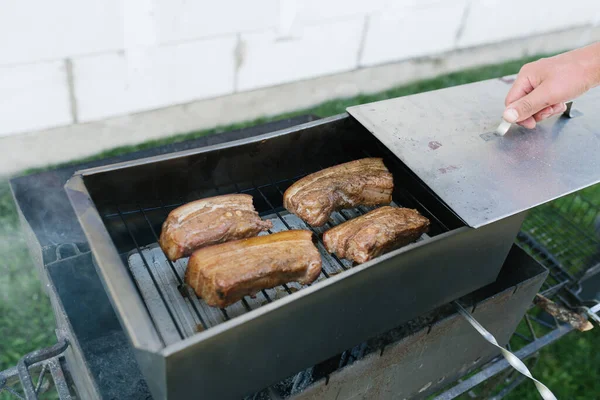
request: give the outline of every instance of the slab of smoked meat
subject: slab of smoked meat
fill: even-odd
[[[234,240],[256,236],[261,232],[272,228],[272,222],[262,220],[254,209],[252,196],[245,194],[232,194],[219,196],[198,200],[179,207],[171,212],[163,224],[159,241],[161,247],[169,259],[173,261],[192,254],[194,250],[207,246]]]
[[[223,308],[242,299],[245,295],[252,295],[262,290],[294,281],[304,285],[311,283],[318,277],[321,271],[321,257],[312,240],[312,232],[304,230],[292,230],[235,241],[203,248],[197,251],[190,257],[184,281],[210,306]]]
[[[284,194],[284,206],[287,210],[296,215],[312,226],[321,226],[325,224],[333,211],[362,205],[369,206],[391,203],[394,183],[392,174],[388,171],[381,158],[365,158],[334,166],[309,175],[301,179],[288,188]]]
[[[323,242],[328,252],[335,253],[338,257],[348,259],[359,263],[363,263],[387,252],[410,243],[416,240],[427,231],[430,223],[428,219],[424,217],[415,210],[386,206],[373,210],[366,214],[339,225],[323,234]]]

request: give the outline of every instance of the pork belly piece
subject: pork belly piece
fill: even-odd
[[[304,230],[292,230],[240,240],[203,248],[193,253],[189,260],[184,281],[210,306],[223,308],[242,299],[245,295],[252,295],[262,290],[294,281],[304,284],[312,283],[321,273],[321,257],[312,240],[312,232]]]
[[[385,166],[381,158],[365,158],[334,166],[309,175],[296,182],[288,188],[284,194],[284,206],[287,210],[296,215],[312,226],[321,226],[326,223],[332,212],[340,209],[354,207],[360,205],[374,205],[389,204],[392,199],[392,193],[394,184],[392,175]]]
[[[256,236],[261,232],[272,228],[272,221],[263,221],[254,209],[252,196],[245,194],[231,194],[202,199],[183,205],[170,212],[162,227],[159,242],[160,246],[171,261],[191,255],[193,251],[202,247],[234,240]]]
[[[371,211],[366,214],[339,225],[323,233],[323,242],[328,252],[335,253],[338,257],[348,259],[360,263],[368,261],[384,253],[413,242],[428,230],[430,222],[417,211],[412,209],[385,206]]]

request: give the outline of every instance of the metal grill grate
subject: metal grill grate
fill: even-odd
[[[293,282],[271,289],[262,290],[253,297],[247,296],[240,301],[223,309],[213,308],[204,303],[183,281],[188,259],[181,259],[174,262],[169,261],[157,243],[160,232],[160,226],[171,210],[193,199],[181,199],[179,203],[166,205],[161,202],[157,205],[144,207],[140,205],[115,205],[114,211],[103,216],[106,224],[109,228],[121,225],[131,240],[133,250],[127,251],[122,254],[131,275],[164,344],[168,345],[265,305],[302,289],[303,285]],[[241,188],[236,185],[230,190],[215,188],[214,195],[230,193],[246,193],[253,196],[256,208],[264,219],[272,221],[274,227],[263,235],[294,229],[303,229],[312,231],[317,239],[316,245],[322,257],[322,271],[317,282],[338,274],[352,267],[352,262],[337,257],[327,252],[322,241],[322,235],[326,230],[365,213],[376,207],[360,207],[335,212],[327,223],[322,227],[314,228],[286,210],[282,206],[283,193],[289,186],[307,174],[303,174],[287,180],[274,181],[270,180],[263,184],[254,184],[248,188]],[[403,192],[396,197],[401,198],[402,203],[425,212],[439,232],[445,230],[445,226],[435,216],[428,214],[424,206],[408,192]],[[141,245],[148,239],[137,239],[141,236],[150,237],[151,244]],[[140,220],[145,221],[145,227],[141,228]],[[426,239],[429,235],[423,235],[418,241]],[[398,206],[399,202],[395,199],[392,206]],[[201,196],[207,197],[213,193]],[[135,223],[130,221],[137,219]]]

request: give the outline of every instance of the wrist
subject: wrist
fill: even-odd
[[[581,61],[585,69],[589,87],[592,88],[600,85],[600,42],[596,42],[583,48],[582,57]]]

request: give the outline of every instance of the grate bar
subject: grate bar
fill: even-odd
[[[156,288],[160,287],[158,286],[156,278],[152,272],[147,261],[140,248],[137,241],[134,236],[131,230],[124,217],[120,212],[120,209],[117,205],[117,209],[120,217],[126,228],[126,229],[134,244],[138,253],[142,259],[147,271],[149,274],[152,281]],[[172,311],[162,292],[158,289],[158,293],[168,313],[171,318],[176,329],[181,339],[185,338],[183,334],[177,323]]]
[[[554,325],[540,319],[534,316],[530,316],[531,320],[535,321],[536,323],[541,325],[549,329],[554,329],[558,328]]]
[[[197,316],[200,322],[204,329],[208,329],[208,326],[204,320],[198,309],[194,303],[194,302],[190,301],[189,303]],[[158,242],[159,238],[148,217],[146,212],[143,208],[139,207],[156,241]],[[172,261],[165,256],[165,258],[171,269],[171,270],[181,286],[184,283],[177,271]],[[167,210],[163,208],[165,211]]]
[[[246,311],[251,311],[251,309],[248,303],[245,298],[242,298],[242,303],[246,309]]]
[[[524,340],[529,343],[533,342],[534,339],[531,338],[525,335],[518,332],[516,332],[513,334],[520,338]]]
[[[525,315],[525,320],[529,330],[533,338],[533,340],[537,340],[538,338],[536,334],[530,318],[527,312]]]
[[[293,293],[290,288],[289,288],[287,284],[284,284],[282,285],[284,289],[285,289],[288,294],[292,294]]]
[[[39,394],[41,388],[43,384],[45,375],[48,368],[48,364],[46,363],[45,363],[40,371],[38,381],[35,387],[35,393]]]
[[[225,320],[229,320],[230,319],[226,310],[222,308],[220,310],[222,313],[225,319]]]
[[[144,209],[139,206],[139,203],[138,206],[139,209],[143,215],[157,243],[158,241],[159,243],[159,238],[154,229]],[[171,260],[166,257],[165,257],[167,262],[174,274],[176,278],[179,282],[181,284],[183,283],[181,278],[180,277],[177,273],[173,264]]]
[[[270,297],[266,292],[265,290],[261,290],[262,293],[268,302],[269,303],[273,302],[272,301]]]

